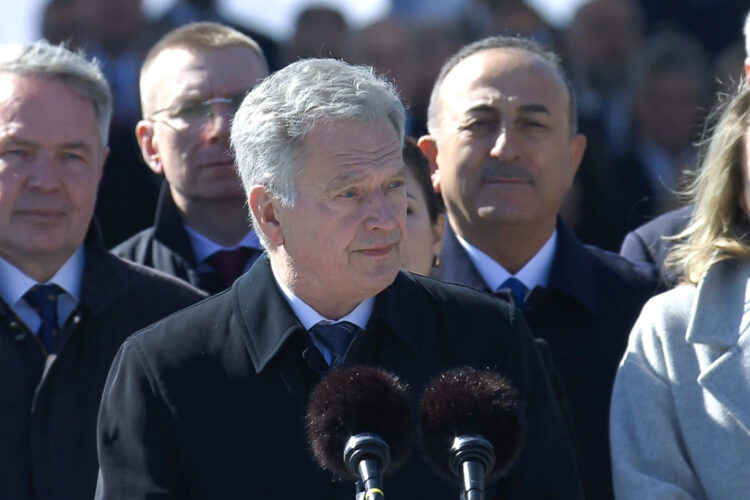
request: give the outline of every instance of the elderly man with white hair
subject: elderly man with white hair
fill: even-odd
[[[311,389],[332,366],[364,364],[392,370],[418,394],[429,379],[445,369],[458,366],[489,367],[503,374],[518,391],[525,446],[505,479],[487,484],[487,498],[582,498],[581,487],[571,440],[530,334],[518,311],[486,294],[399,271],[405,238],[406,201],[402,152],[404,109],[391,84],[374,74],[371,69],[328,59],[311,59],[292,64],[259,84],[244,100],[234,119],[231,137],[255,229],[267,253],[227,291],[136,334],[127,341],[116,358],[104,392],[99,424],[100,479],[97,498],[255,498],[267,500],[353,498],[354,485],[317,469],[306,446],[303,419]],[[458,490],[445,486],[415,454],[386,483],[389,498],[456,498]]]

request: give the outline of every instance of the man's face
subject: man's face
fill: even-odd
[[[552,66],[536,55],[516,49],[491,49],[479,52],[460,62],[445,78],[440,94],[437,133],[420,141],[423,150],[437,169],[433,176],[434,187],[442,193],[451,222],[463,227],[472,227],[479,223],[541,225],[553,224],[566,192],[571,184],[585,147],[585,140],[582,136],[570,137],[568,97],[565,85]]]
[[[297,196],[294,208],[275,207],[282,237],[271,244],[282,244],[296,275],[295,288],[302,297],[312,298],[313,302],[324,300],[359,301],[376,294],[392,283],[401,264],[402,240],[406,219],[405,170],[399,139],[392,125],[386,120],[372,124],[351,120],[317,124],[304,140],[304,169],[296,176]]]
[[[0,73],[0,255],[23,269],[23,262],[29,259],[61,264],[83,243],[94,209],[97,189],[107,151],[100,142],[94,105],[65,84],[37,77]]]
[[[233,46],[223,48],[200,51],[182,48],[167,49],[156,58],[149,71],[144,99],[150,99],[147,108],[150,115],[138,124],[136,131],[144,158],[154,171],[165,175],[178,206],[183,207],[190,202],[245,198],[239,178],[236,174],[229,148],[230,121],[236,108],[248,90],[267,75],[265,69],[257,54],[245,46]],[[200,113],[200,102],[216,98],[230,98],[237,103],[215,102],[210,105],[211,117]]]

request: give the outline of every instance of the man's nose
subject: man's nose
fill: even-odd
[[[397,207],[397,203],[381,189],[377,189],[370,194],[367,199],[366,204],[367,215],[365,221],[366,229],[377,229],[389,231],[398,228]]]
[[[61,166],[57,164],[54,160],[46,155],[38,155],[28,167],[28,176],[25,184],[29,188],[43,190],[53,190],[59,187]]]
[[[492,157],[502,161],[510,161],[515,160],[519,153],[516,134],[512,129],[512,127],[502,126],[499,130],[496,138],[490,153]]]

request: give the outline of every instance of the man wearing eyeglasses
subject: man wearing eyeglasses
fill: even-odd
[[[252,39],[232,29],[216,23],[192,23],[168,33],[148,53],[141,70],[140,87],[143,118],[136,126],[136,135],[145,161],[154,172],[165,177],[154,226],[128,239],[112,251],[117,255],[178,277],[210,293],[223,290],[248,268],[262,252],[258,239],[251,230],[243,191],[234,167],[228,144],[231,119],[247,91],[269,73],[263,52]]]

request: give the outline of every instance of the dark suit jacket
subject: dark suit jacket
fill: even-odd
[[[56,499],[64,500],[93,498],[98,468],[95,439],[96,420],[101,394],[111,361],[123,340],[135,331],[201,299],[203,295],[197,290],[171,277],[117,258],[107,253],[93,228],[86,243],[86,261],[79,304],[61,331],[62,345],[56,357],[47,357],[38,339],[4,302],[0,299],[0,497],[9,500]]]
[[[523,314],[533,334],[549,344],[567,394],[583,461],[583,476],[587,497],[594,499],[613,499],[608,441],[608,420],[609,404],[615,373],[626,346],[629,333],[644,303],[656,290],[656,283],[648,268],[641,270],[615,254],[581,244],[563,222],[559,219],[557,245],[548,286],[532,290],[524,304]],[[446,235],[441,258],[441,266],[435,270],[436,277],[451,282],[465,284],[485,291],[488,287],[450,228]]]
[[[355,491],[351,480],[335,481],[313,463],[304,435],[303,418],[311,388],[320,380],[325,364],[273,280],[268,258],[262,258],[228,290],[151,327],[130,338],[120,350],[105,388],[99,422],[101,476],[97,498],[114,499],[163,498],[352,499]],[[507,479],[498,485],[490,484],[491,498],[582,499],[578,474],[569,436],[532,339],[518,311],[483,293],[400,272],[392,285],[378,295],[366,330],[356,336],[345,358],[345,364],[378,365],[399,375],[412,389],[415,401],[428,379],[449,366],[494,367],[506,376],[519,391],[526,446]],[[457,488],[438,479],[414,451],[404,467],[384,481],[389,498],[457,499]]]
[[[619,254],[633,262],[646,262],[656,267],[660,272],[665,283],[670,287],[676,284],[677,278],[672,272],[668,272],[663,266],[668,253],[675,241],[666,239],[668,237],[677,235],[687,227],[693,212],[691,204],[679,209],[668,212],[637,228],[625,235]]]
[[[220,274],[214,271],[198,272],[198,265],[192,245],[180,214],[170,193],[169,187],[165,181],[162,187],[155,219],[153,227],[144,230],[128,239],[112,249],[112,253],[120,257],[145,266],[153,268],[186,281],[194,286],[211,294],[224,290],[226,287]]]

